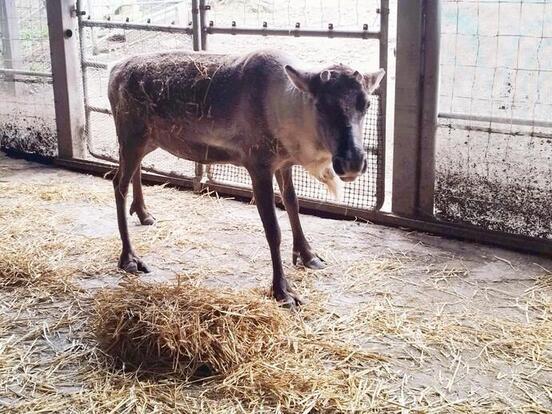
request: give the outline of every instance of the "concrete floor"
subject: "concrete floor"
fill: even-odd
[[[326,269],[315,272],[293,267],[291,263],[291,234],[285,211],[278,210],[283,235],[282,254],[289,278],[308,303],[320,303],[328,313],[343,320],[342,337],[388,357],[394,392],[408,406],[421,408],[429,398],[473,407],[479,404],[517,411],[529,406],[543,411],[552,409],[552,336],[551,304],[552,300],[552,260],[467,242],[365,223],[324,219],[312,216],[302,216],[303,227],[312,245],[328,264]],[[145,187],[146,203],[158,222],[152,227],[139,226],[135,216],[130,219],[131,238],[138,241],[137,252],[153,269],[153,273],[141,276],[145,280],[175,280],[176,275],[203,275],[201,283],[236,288],[270,286],[270,264],[269,253],[255,206],[237,201],[197,195],[190,192],[158,187]],[[114,246],[119,245],[111,183],[103,179],[0,155],[0,186],[30,185],[33,189],[64,185],[75,189],[75,195],[63,200],[55,199],[45,205],[58,217],[56,231],[98,240],[113,240]],[[75,260],[83,269],[101,265],[103,272],[77,274],[78,282],[87,289],[115,285],[123,276],[116,271],[117,246],[104,263],[88,263],[86,254]],[[366,329],[361,332],[347,328],[347,318],[363,318]],[[4,197],[0,194],[2,206],[17,205],[17,198]],[[525,341],[534,332],[542,337]],[[86,197],[87,191],[95,194],[94,198]],[[0,221],[0,233],[7,223]],[[490,331],[490,339],[481,339]],[[541,357],[535,358],[536,346]]]

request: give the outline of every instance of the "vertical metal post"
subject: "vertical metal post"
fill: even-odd
[[[380,105],[379,109],[381,116],[378,116],[378,130],[380,134],[378,138],[377,182],[376,195],[376,204],[375,209],[378,210],[383,206],[385,195],[385,148],[386,141],[387,104],[387,81],[389,76],[388,65],[388,52],[389,42],[388,38],[389,28],[389,0],[380,0],[380,10],[379,8],[380,18],[379,60],[379,67],[385,69],[386,75],[381,82],[379,89]]]
[[[210,6],[206,5],[206,0],[199,0],[200,4],[199,6],[200,16],[200,22],[201,44],[201,50],[207,50],[207,18],[206,14],[208,9],[209,11]]]
[[[427,218],[433,216],[433,204],[435,171],[435,136],[437,121],[437,111],[440,37],[439,0],[398,0],[396,82],[395,127],[393,178],[393,200],[392,209],[395,214],[411,217]]]
[[[423,22],[422,13],[424,0],[398,0],[397,20],[395,111],[393,165],[392,210],[395,214],[408,217],[413,217],[417,215],[419,172],[419,147],[421,124],[422,84],[423,80],[422,71],[422,44]]]
[[[91,142],[92,134],[90,120],[90,111],[88,105],[88,97],[87,72],[87,67],[82,63],[85,59],[84,55],[85,47],[85,31],[83,25],[81,24],[83,17],[86,13],[83,9],[82,4],[82,0],[77,0],[76,3],[77,15],[78,33],[80,56],[80,62],[83,96],[83,102],[85,114],[85,124],[83,136],[87,153],[93,152],[91,151],[92,146]],[[90,30],[92,41],[92,46],[95,47],[94,42],[94,37],[93,32],[94,28],[90,28]]]
[[[193,45],[193,51],[200,51],[200,44],[201,36],[199,22],[199,7],[198,0],[192,0],[192,27],[193,33],[192,37]]]
[[[77,11],[73,0],[58,0],[46,2],[54,93],[54,97],[58,140],[58,157],[65,158],[85,158],[85,149],[84,136],[85,120],[81,71],[81,66],[79,56],[79,46],[77,38]]]
[[[2,36],[2,42],[3,66],[8,69],[17,69],[21,68],[22,61],[21,50],[21,38],[19,32],[19,27],[17,14],[15,0],[0,0],[0,32]],[[14,75],[10,74],[5,74],[6,86],[9,92],[16,94],[16,84],[14,81]]]
[[[192,14],[193,36],[194,51],[206,50],[207,46],[206,30],[206,13],[207,7],[204,0],[199,0],[199,5],[197,0],[192,0]],[[195,162],[195,176],[193,182],[194,191],[200,192],[202,188],[202,182],[205,172],[205,167],[203,164]]]
[[[425,0],[423,16],[424,25],[423,40],[423,76],[421,130],[419,151],[419,183],[418,206],[418,215],[422,217],[430,217],[434,215],[435,156],[435,145],[437,125],[439,86],[440,29],[440,0]]]

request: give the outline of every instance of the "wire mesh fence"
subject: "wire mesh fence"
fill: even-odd
[[[108,73],[105,66],[129,55],[165,50],[177,49],[192,50],[191,35],[166,33],[147,30],[135,30],[94,27],[81,28],[81,59],[85,62],[98,62],[102,65],[94,66],[83,65],[85,92],[85,99],[88,107],[108,109],[109,105],[107,97]],[[191,19],[191,1],[157,1],[145,0],[116,2],[108,1],[85,1],[80,6],[85,9],[88,19],[148,23],[154,24],[187,26]],[[118,145],[112,115],[88,110],[86,138],[90,155],[94,158],[118,161]],[[162,173],[168,173],[191,177],[195,175],[195,167],[193,162],[180,159],[162,151],[156,151],[146,157],[143,163],[144,168],[154,169]]]
[[[366,119],[363,140],[364,147],[367,153],[367,172],[354,182],[344,184],[343,200],[339,202],[350,207],[365,209],[375,209],[378,205],[381,188],[378,189],[378,179],[381,173],[381,166],[384,145],[382,127],[384,120],[379,97],[373,94],[370,99],[371,103]],[[312,177],[301,166],[296,166],[292,168],[296,192],[299,197],[331,204],[336,202],[327,192],[325,186]],[[209,166],[207,171],[209,179],[215,183],[235,185],[246,187],[251,187],[251,180],[245,168],[225,164]],[[279,191],[275,180],[274,180],[274,190]]]
[[[438,216],[449,221],[472,223],[494,230],[547,238],[552,238],[552,214],[549,208],[552,202],[552,2],[541,0],[487,0],[447,1],[442,2],[440,98],[439,108],[441,123],[437,139],[436,208]]]
[[[296,23],[300,23],[301,28],[316,28],[320,29],[327,28],[330,23],[337,29],[360,29],[365,23],[370,30],[380,30],[380,17],[377,10],[380,5],[379,0],[244,0],[219,0],[211,2],[212,8],[209,19],[217,26],[231,26],[233,21],[238,26],[260,27],[264,22],[268,27],[281,28],[287,28],[294,27]]]
[[[357,2],[343,2],[339,0],[326,0],[297,2],[288,0],[228,0],[211,2],[209,17],[217,25],[259,25],[267,19],[267,23],[279,27],[290,27],[289,22],[301,21],[300,27],[327,27],[331,22],[335,29],[341,28],[361,31],[368,26],[372,30],[379,30],[378,1]],[[209,36],[209,52],[228,53],[246,53],[263,47],[283,50],[294,55],[307,64],[316,65],[340,62],[354,67],[362,71],[372,71],[379,68],[379,42],[356,39],[335,39],[280,37],[242,35],[238,36],[217,34]],[[86,26],[81,29],[82,43],[82,58],[84,62],[100,62],[108,64],[124,56],[146,52],[175,49],[193,50],[193,43],[190,35],[146,31],[123,28],[103,28]],[[346,185],[344,204],[351,207],[373,209],[381,205],[378,195],[383,189],[384,125],[385,118],[379,97],[374,95],[366,123],[364,143],[368,153],[368,172],[357,181]],[[129,1],[116,5],[111,2],[93,2],[88,3],[88,19],[143,23],[189,26],[191,21],[191,2]],[[88,126],[89,149],[92,155],[99,158],[117,160],[117,143],[112,118],[107,114],[90,111]],[[108,74],[103,65],[85,65],[84,79],[87,106],[97,108],[108,108],[107,93]],[[145,158],[144,165],[160,171],[190,177],[195,175],[195,167],[192,162],[180,160],[162,151],[156,151]],[[250,187],[250,179],[245,169],[229,165],[216,165],[208,168],[208,178],[216,183]],[[298,196],[326,202],[331,201],[322,185],[312,178],[299,166],[294,171]]]
[[[53,98],[53,90],[51,78],[50,55],[45,0],[5,0],[0,5],[0,102],[0,148],[47,156],[55,156],[57,152]]]

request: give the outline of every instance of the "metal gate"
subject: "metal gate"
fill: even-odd
[[[96,5],[96,10],[88,10],[85,0],[78,0],[77,5],[78,26],[83,83],[87,149],[90,158],[117,162],[115,131],[107,100],[107,67],[110,62],[125,55],[154,50],[180,48],[198,51],[207,50],[241,52],[273,42],[274,46],[287,49],[297,47],[299,51],[309,49],[311,56],[314,50],[324,51],[329,42],[342,42],[337,45],[352,45],[358,51],[370,51],[368,45],[375,45],[378,50],[371,58],[372,67],[365,69],[387,68],[389,1],[385,0],[356,3],[356,16],[376,16],[370,21],[349,21],[341,16],[351,12],[340,11],[344,7],[338,2],[339,11],[337,16],[328,16],[322,29],[323,15],[313,27],[308,21],[313,17],[305,12],[304,18],[307,22],[289,22],[290,18],[297,16],[290,10],[298,4],[290,1],[261,2],[235,1],[228,7],[228,2],[213,2],[209,4],[204,0],[180,1],[139,1],[122,3],[117,11],[106,5],[103,13],[97,9],[98,2],[90,2],[90,6]],[[354,182],[345,185],[344,201],[337,203],[328,196],[324,187],[297,165],[293,171],[297,193],[303,204],[319,210],[347,213],[348,209],[379,210],[384,201],[385,153],[385,121],[386,83],[383,82],[377,95],[370,96],[371,103],[364,130],[364,145],[368,155],[368,172]],[[143,163],[145,170],[193,183],[195,189],[208,188],[230,194],[245,195],[250,191],[250,180],[246,169],[230,165],[213,165],[206,167],[156,151],[146,157]],[[237,4],[257,7],[256,16],[244,9],[242,22],[233,17]],[[266,11],[279,5],[287,8],[287,22],[280,20],[278,10]],[[335,63],[329,53],[325,63]],[[248,20],[255,20],[258,26],[250,25]]]

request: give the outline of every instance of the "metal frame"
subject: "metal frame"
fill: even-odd
[[[377,127],[381,131],[380,140],[378,143],[378,176],[382,178],[377,181],[376,195],[377,203],[374,210],[380,210],[384,203],[385,199],[385,179],[386,151],[387,127],[386,129],[388,107],[387,109],[388,84],[389,72],[388,62],[389,54],[389,17],[390,11],[389,4],[389,0],[381,0],[379,12],[380,14],[380,25],[379,66],[386,71],[386,75],[382,80],[379,88],[377,92],[380,98],[380,110],[385,115],[379,118],[380,125]]]
[[[4,68],[0,68],[0,74],[12,75],[18,75],[34,77],[51,78],[52,78],[52,73],[50,72],[41,72],[25,70],[14,69]],[[12,80],[15,81],[15,79]]]
[[[84,97],[79,55],[79,44],[75,41],[77,30],[76,8],[72,0],[46,1],[51,59],[52,75],[54,87],[54,94],[58,148],[58,157],[68,159],[85,157],[85,146],[84,142],[85,120]]]
[[[461,120],[480,122],[487,123],[492,123],[509,125],[522,126],[537,127],[548,128],[552,128],[552,121],[530,120],[531,119],[513,118],[499,117],[483,116],[460,113],[439,113],[438,118]]]
[[[79,25],[81,27],[90,27],[113,28],[132,30],[154,31],[158,32],[186,34],[191,35],[194,33],[193,28],[173,25],[158,25],[147,23],[118,22],[107,20],[100,20],[82,19],[81,17]]]

